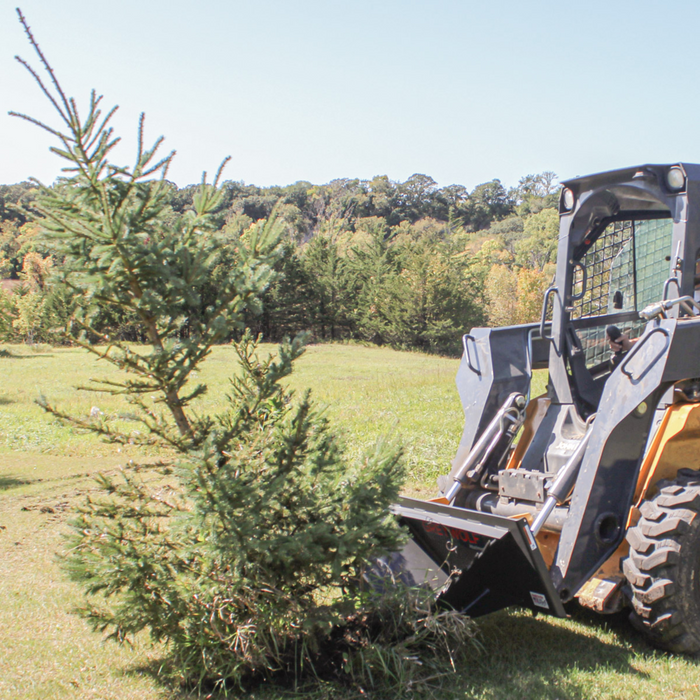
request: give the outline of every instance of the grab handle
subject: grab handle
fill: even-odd
[[[581,290],[579,294],[571,294],[571,301],[577,301],[581,300],[584,296],[587,288],[587,268],[583,262],[577,260],[573,267],[573,271],[575,271],[577,267],[581,269],[582,273]]]
[[[546,317],[547,313],[547,308],[550,296],[554,293],[559,294],[559,290],[556,286],[552,286],[547,289],[544,296],[541,319],[540,324],[540,334],[541,338],[549,341],[553,341],[553,336],[549,336],[545,334]]]
[[[676,276],[672,276],[667,279],[664,284],[663,291],[662,300],[664,301],[668,300],[668,295],[670,287],[673,282],[675,284],[679,295],[681,294],[681,290],[679,281]]]
[[[659,326],[654,328],[637,342],[635,346],[623,360],[619,367],[620,371],[627,376],[630,380],[635,381],[632,372],[628,371],[626,366],[639,351],[642,346],[656,333],[661,333],[666,337],[666,342],[663,348],[649,364],[647,368],[637,377],[636,381],[639,381],[651,368],[656,361],[664,354],[670,343],[670,335],[667,329]]]
[[[481,376],[481,371],[477,367],[472,364],[468,344],[468,340],[470,340],[474,343],[476,348],[476,339],[472,335],[468,334],[464,334],[463,339],[463,346],[465,355],[467,362],[469,368],[478,375]],[[477,358],[478,360],[478,353]]]

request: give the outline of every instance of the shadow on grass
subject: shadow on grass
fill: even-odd
[[[0,491],[4,491],[33,483],[32,480],[23,479],[9,475],[7,476],[0,476]]]
[[[9,351],[4,349],[0,349],[0,359],[18,360],[27,359],[37,358],[56,357],[50,353],[45,353],[37,352],[29,354],[15,354]]]
[[[570,621],[561,622],[542,616],[536,618],[522,612],[501,612],[478,620],[480,649],[470,646],[453,675],[445,658],[445,675],[437,679],[433,686],[415,687],[408,697],[414,700],[565,700],[589,700],[593,698],[657,698],[659,686],[665,686],[677,671],[671,668],[678,659],[696,667],[700,662],[654,650],[627,621],[627,613],[604,617],[576,608]],[[295,693],[293,689],[262,685],[245,694],[250,700],[275,700],[298,698],[308,700],[348,700],[367,696],[377,700],[394,700],[397,696],[378,688],[360,696],[347,689],[323,687]],[[126,675],[150,676],[165,690],[168,700],[190,700],[207,697],[177,687],[172,683],[167,661],[154,661],[124,670]],[[240,696],[231,691],[231,695],[212,693],[212,700]],[[639,684],[649,681],[649,686],[639,690]],[[644,665],[650,672],[639,669]]]
[[[481,700],[511,700],[518,697],[533,700],[588,700],[610,684],[610,688],[597,697],[618,697],[617,691],[633,678],[644,681],[651,677],[636,667],[645,658],[661,666],[666,655],[652,648],[631,626],[622,614],[610,619],[576,610],[572,621],[591,629],[571,629],[541,617],[532,617],[528,614],[501,612],[478,621],[483,651],[468,658],[442,697],[477,698]]]
[[[183,688],[175,678],[175,670],[172,665],[172,660],[167,656],[163,658],[153,658],[148,661],[134,664],[122,669],[121,673],[127,677],[144,677],[151,678],[159,687],[163,697],[169,700],[193,700],[206,698],[209,692],[200,693]],[[214,699],[217,695],[212,695],[210,700]]]
[[[329,684],[310,685],[304,690],[294,690],[292,686],[288,687],[263,682],[255,683],[243,690],[233,685],[224,690],[217,690],[206,686],[200,691],[183,687],[177,679],[177,674],[172,659],[166,657],[161,659],[152,659],[148,662],[135,664],[122,670],[123,675],[129,677],[149,677],[158,685],[165,700],[236,700],[244,698],[248,700],[353,700],[368,697],[385,700],[383,695],[366,695],[348,694],[343,688]],[[393,694],[390,700],[396,700]]]
[[[9,398],[5,397],[0,397],[0,406],[5,405],[7,405],[15,403],[15,401]]]
[[[652,646],[646,639],[642,633],[635,629],[629,619],[630,609],[624,609],[619,613],[608,615],[600,615],[575,603],[569,611],[572,620],[594,632],[604,631],[613,635],[620,644],[627,644],[634,648],[635,653],[657,658],[674,658],[674,654],[662,651]],[[677,656],[696,665],[700,665],[700,660],[693,660],[689,657],[683,656]]]

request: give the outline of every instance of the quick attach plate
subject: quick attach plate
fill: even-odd
[[[539,472],[534,472],[522,469],[499,470],[499,496],[503,497],[512,498],[519,501],[525,501],[541,503],[544,502],[546,494],[545,481],[552,479],[552,475]]]

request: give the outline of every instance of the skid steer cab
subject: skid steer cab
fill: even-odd
[[[465,335],[457,383],[465,414],[465,427],[450,474],[439,478],[440,496],[430,503],[402,497],[393,510],[413,535],[405,549],[378,564],[412,583],[432,586],[441,602],[475,617],[514,605],[558,616],[566,615],[564,604],[572,600],[601,613],[613,613],[628,605],[634,623],[662,648],[689,653],[700,653],[700,312],[695,290],[700,281],[700,165],[682,164],[633,167],[564,181],[559,204],[560,232],[555,283],[544,293],[541,323],[500,328],[475,328]],[[530,397],[533,370],[548,369],[549,378],[546,395]],[[626,353],[618,341],[624,333]]]

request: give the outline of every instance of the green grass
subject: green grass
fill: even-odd
[[[0,699],[50,700],[54,698],[175,699],[183,696],[163,686],[156,677],[163,651],[137,639],[132,648],[104,642],[69,610],[80,601],[80,591],[61,574],[55,559],[71,508],[93,489],[92,474],[117,469],[132,459],[149,458],[131,446],[116,448],[88,435],[60,425],[32,402],[41,393],[55,403],[86,416],[94,405],[130,429],[126,408],[118,399],[73,389],[93,377],[114,376],[114,370],[76,349],[45,349],[36,353],[25,347],[11,347],[11,358],[0,353],[0,636]],[[475,648],[456,675],[437,681],[433,697],[488,700],[609,698],[623,700],[700,698],[700,667],[693,660],[655,652],[621,618],[603,619],[585,615],[562,621],[518,612],[502,612],[479,621],[481,651]],[[409,474],[406,493],[425,497],[435,494],[435,478],[448,470],[462,431],[462,413],[454,383],[458,360],[351,345],[313,346],[298,363],[290,383],[300,391],[308,386],[346,436],[350,452],[356,454],[383,434],[400,434],[406,443]],[[236,363],[230,347],[219,347],[206,362],[199,378],[212,388],[201,401],[201,410],[220,407]],[[294,696],[261,689],[249,697],[261,700]],[[545,376],[539,375],[534,393],[543,387]]]

